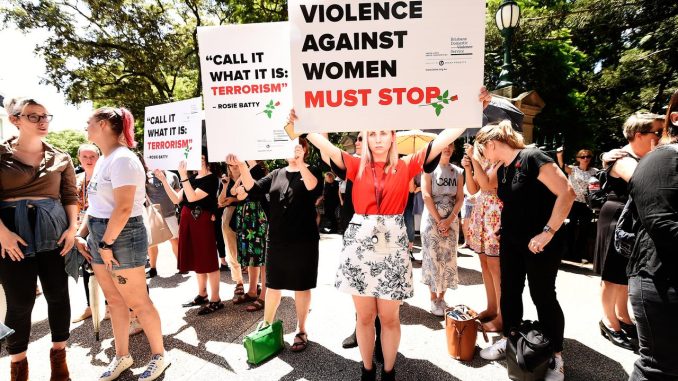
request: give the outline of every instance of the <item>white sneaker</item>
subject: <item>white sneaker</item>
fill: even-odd
[[[491,361],[499,360],[504,358],[506,354],[506,348],[507,342],[506,338],[502,338],[491,346],[481,350],[480,355],[483,359]]]
[[[444,312],[439,303],[438,300],[435,300],[431,301],[431,307],[430,311],[433,315],[438,316],[444,316]]]
[[[141,381],[149,381],[154,380],[162,375],[165,370],[171,363],[170,358],[166,352],[165,353],[153,355],[147,366],[146,370],[141,374],[138,380]]]
[[[143,329],[141,325],[136,317],[135,317],[131,319],[130,324],[129,332],[129,336],[133,336],[143,332]]]
[[[561,356],[554,356],[548,368],[545,376],[544,381],[562,381],[565,379],[564,370],[564,362]]]
[[[104,373],[100,376],[99,381],[111,381],[117,379],[121,373],[132,366],[133,362],[132,356],[128,354],[128,355],[120,357],[115,357],[111,362]]]
[[[439,299],[438,302],[440,307],[443,311],[443,312],[449,307],[447,303],[446,303],[444,299]]]

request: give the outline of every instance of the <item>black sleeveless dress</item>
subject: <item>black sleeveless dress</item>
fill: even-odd
[[[614,246],[614,234],[618,219],[627,200],[629,195],[628,188],[628,183],[622,179],[608,176],[612,191],[608,194],[608,199],[602,207],[599,216],[597,223],[597,233],[594,257],[594,271],[601,276],[601,280],[622,285],[628,285],[628,278],[626,274],[626,267],[629,260],[617,252]],[[638,159],[629,155],[630,158]]]

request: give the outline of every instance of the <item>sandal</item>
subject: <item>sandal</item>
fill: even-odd
[[[241,295],[245,294],[244,285],[243,283],[238,283],[235,288],[234,293],[235,296],[234,298]]]
[[[233,304],[237,304],[236,305],[240,304],[249,303],[257,300],[257,296],[250,296],[249,294],[245,293],[243,295],[239,295],[238,297],[233,300]]]
[[[182,304],[183,307],[193,307],[203,305],[209,302],[207,296],[205,296],[197,295],[192,301]]]
[[[255,301],[250,305],[246,307],[246,311],[249,312],[255,312],[264,309],[265,304],[264,300],[260,299],[258,299]]]
[[[301,341],[294,341],[291,347],[290,348],[291,351],[296,352],[300,352],[304,350],[305,350],[308,345],[308,343],[307,334],[304,332],[300,332],[295,335],[295,340],[298,338]]]
[[[200,309],[197,314],[200,315],[206,315],[214,312],[223,308],[224,308],[224,304],[219,300],[214,302],[210,302],[205,306]]]

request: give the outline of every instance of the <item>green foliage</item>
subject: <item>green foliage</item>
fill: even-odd
[[[64,130],[56,132],[49,132],[46,138],[47,142],[55,147],[64,151],[70,155],[75,165],[79,165],[79,161],[77,156],[77,152],[80,145],[86,143],[87,141],[85,134],[79,131],[73,130]]]
[[[535,138],[542,140],[563,132],[566,140],[566,155],[586,146],[599,151],[621,145],[620,127],[628,116],[638,110],[661,112],[673,90],[678,87],[678,2],[667,0],[518,0],[522,10],[521,25],[514,35],[513,54],[515,68],[514,81],[519,89],[537,91],[546,102],[546,107],[536,119]],[[95,106],[111,105],[128,107],[137,117],[137,140],[142,140],[141,117],[146,106],[200,96],[201,90],[197,30],[198,26],[278,21],[287,20],[287,0],[281,0],[23,0],[6,0],[7,7],[0,6],[0,19],[25,31],[44,28],[51,36],[35,49],[46,61],[46,82],[63,92],[71,103],[92,100]],[[485,81],[490,90],[496,86],[502,62],[502,38],[495,25],[495,13],[502,0],[488,0],[486,23]],[[439,114],[446,103],[438,99],[431,107]]]

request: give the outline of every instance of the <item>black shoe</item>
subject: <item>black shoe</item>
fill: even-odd
[[[345,349],[354,348],[358,346],[356,334],[356,333],[355,329],[354,331],[351,335],[344,339],[342,343],[342,347]]]
[[[395,374],[396,376],[395,368],[393,368],[390,372],[386,372],[384,368],[382,366],[381,375],[381,381],[395,381]]]
[[[200,306],[208,303],[209,301],[208,297],[206,296],[197,295],[194,299],[186,303],[182,304],[183,307],[189,307]]]
[[[361,365],[361,381],[375,381],[376,379],[376,367],[374,363],[372,365],[372,369],[367,371],[363,365]]]
[[[635,324],[628,324],[621,321],[619,321],[621,329],[626,335],[629,339],[633,339],[637,340],[638,336],[637,329]]]
[[[157,270],[154,268],[150,268],[148,272],[146,274],[146,279],[151,279],[157,276]]]
[[[606,338],[612,343],[617,346],[625,349],[633,351],[634,347],[626,335],[623,331],[616,332],[607,327],[602,320],[599,323],[600,331],[601,335]]]

